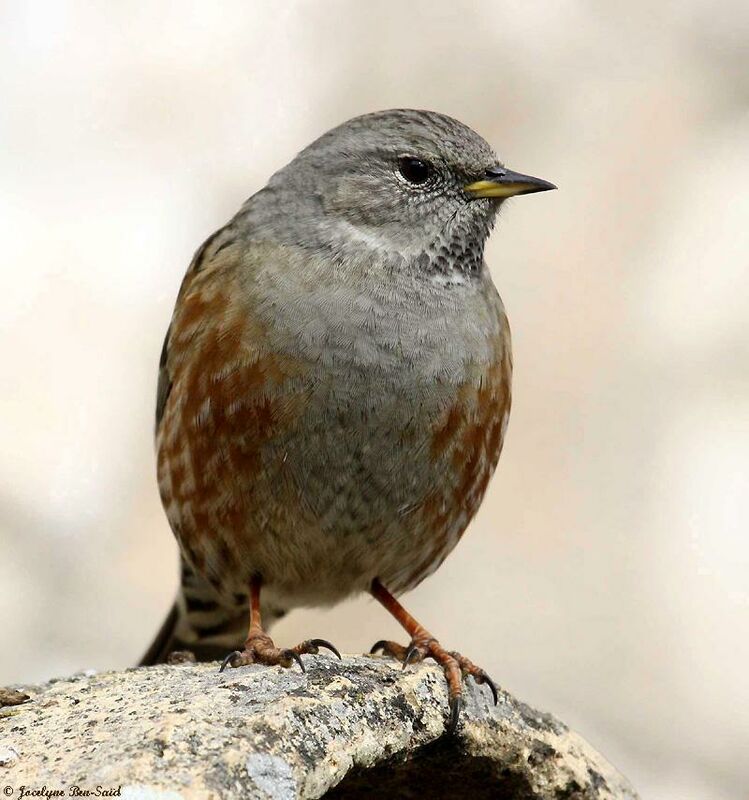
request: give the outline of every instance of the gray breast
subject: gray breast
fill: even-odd
[[[259,271],[253,284],[259,306],[278,346],[293,356],[315,364],[306,410],[299,425],[279,446],[274,457],[283,458],[307,504],[324,529],[358,532],[375,518],[397,527],[399,516],[417,499],[425,495],[435,478],[428,450],[435,428],[465,382],[478,383],[494,355],[503,306],[487,274],[447,287],[442,275],[395,274],[373,266],[358,273],[355,285],[330,272],[331,264],[292,263],[292,269]],[[275,297],[284,297],[283,304],[274,302]]]

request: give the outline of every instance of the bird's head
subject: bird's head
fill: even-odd
[[[557,188],[552,183],[507,169],[482,137],[455,119],[434,112],[411,110],[391,110],[359,116],[329,131],[304,149],[292,162],[273,176],[266,190],[284,214],[286,231],[291,217],[294,237],[312,248],[324,247],[336,252],[377,249],[422,264],[424,268],[439,267],[440,259],[477,270],[481,266],[474,261],[483,258],[483,245],[502,202],[509,197]]]

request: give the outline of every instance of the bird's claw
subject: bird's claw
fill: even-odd
[[[277,648],[269,636],[263,632],[257,632],[249,636],[242,651],[236,650],[225,657],[218,671],[223,672],[227,666],[236,667],[256,663],[264,664],[269,666],[278,665],[287,668],[296,663],[304,674],[306,670],[301,658],[302,654],[317,654],[321,647],[330,650],[341,660],[341,655],[335,646],[327,640],[321,639],[313,639],[307,640],[292,648]]]
[[[337,648],[331,643],[324,639],[317,638],[315,639],[307,640],[298,646],[297,652],[303,653],[316,654],[319,652],[319,648],[324,648],[331,651],[340,660],[342,659],[341,655]]]
[[[498,704],[498,691],[496,685],[485,671],[457,652],[444,650],[437,640],[429,636],[422,636],[411,641],[407,647],[388,640],[380,640],[374,644],[370,651],[371,655],[380,651],[401,661],[403,670],[411,664],[430,658],[434,659],[442,668],[448,684],[449,714],[446,729],[450,735],[456,731],[463,704],[462,693],[462,680],[471,675],[477,684],[486,684],[491,692],[494,704]]]
[[[239,666],[234,664],[235,658],[242,657],[242,652],[237,650],[229,653],[224,659],[219,669],[220,673],[224,672],[227,666]]]

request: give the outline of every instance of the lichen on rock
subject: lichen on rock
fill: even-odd
[[[0,767],[0,784],[11,786],[118,790],[120,797],[178,800],[182,798],[276,798],[457,797],[486,798],[633,800],[636,792],[588,743],[550,715],[536,711],[501,690],[498,705],[493,707],[488,692],[468,681],[465,706],[456,736],[445,736],[447,694],[441,670],[427,663],[402,671],[399,665],[385,658],[349,656],[340,661],[322,656],[305,657],[307,671],[253,665],[219,673],[215,664],[184,663],[96,674],[87,673],[37,686],[18,687],[32,699],[12,709],[0,709]]]

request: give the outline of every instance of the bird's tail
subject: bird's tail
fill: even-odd
[[[141,667],[166,662],[173,651],[191,651],[198,661],[210,661],[224,658],[231,651],[240,649],[246,635],[249,620],[247,606],[243,604],[228,607],[220,602],[210,584],[200,577],[182,559],[181,572],[181,585],[176,599],[154,640],[140,661]]]

